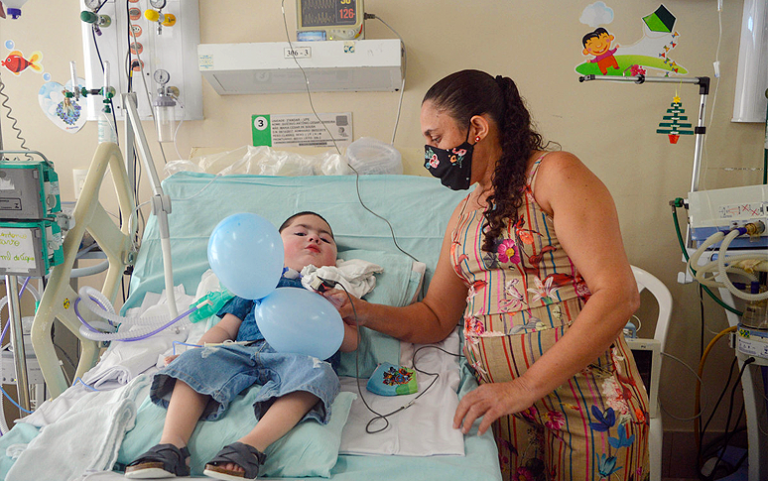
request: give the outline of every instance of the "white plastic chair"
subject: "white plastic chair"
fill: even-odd
[[[635,266],[631,266],[634,275],[637,283],[639,292],[646,290],[656,298],[658,305],[658,317],[655,332],[653,338],[659,342],[661,351],[665,352],[665,343],[672,310],[672,297],[670,292],[660,280],[646,271]],[[650,453],[650,481],[661,481],[662,446],[663,434],[661,412],[658,405],[658,399],[650,401],[657,404],[653,410],[654,415],[650,415],[649,447]],[[658,365],[661,366],[661,356],[659,356]]]

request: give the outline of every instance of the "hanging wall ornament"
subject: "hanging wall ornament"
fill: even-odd
[[[685,115],[685,110],[682,106],[681,98],[676,94],[674,97],[669,109],[667,109],[667,115],[663,115],[663,121],[658,124],[660,128],[655,131],[660,134],[667,134],[671,144],[676,144],[679,139],[680,135],[693,135],[692,124],[688,123],[681,123],[689,118]]]
[[[61,129],[69,133],[76,133],[86,124],[86,117],[84,107],[85,101],[85,97],[75,98],[66,94],[72,92],[74,88],[81,89],[85,83],[84,79],[78,77],[78,85],[73,88],[71,80],[63,85],[55,81],[51,81],[49,76],[46,83],[40,89],[38,93],[38,98],[39,104],[48,119]]]

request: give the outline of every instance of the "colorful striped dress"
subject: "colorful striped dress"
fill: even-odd
[[[558,241],[552,220],[535,201],[532,191],[540,162],[540,157],[532,168],[518,222],[507,227],[492,253],[482,251],[484,218],[482,209],[461,212],[452,240],[451,255],[454,269],[469,287],[464,320],[464,352],[481,383],[506,382],[517,378],[563,336],[590,296],[589,289]],[[607,480],[640,481],[648,478],[648,404],[647,395],[630,351],[620,335],[609,349],[578,374],[523,412],[503,417],[493,424],[504,480]]]

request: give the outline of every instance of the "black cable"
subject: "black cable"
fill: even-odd
[[[399,246],[394,229],[390,222],[384,217],[375,212],[366,205],[363,201],[360,193],[359,182],[360,174],[351,164],[347,163],[349,167],[356,175],[355,183],[356,191],[359,202],[364,209],[386,223],[390,230],[395,247],[401,252],[417,262],[419,260]],[[343,158],[335,138],[326,125],[320,118],[315,109],[310,91],[308,78],[303,66],[299,63],[297,57],[293,56],[294,62],[302,73],[305,81],[306,90],[311,110],[320,123],[326,130],[339,156]],[[287,41],[291,50],[293,50],[293,45],[289,36],[287,23],[284,6],[285,0],[282,0],[281,6],[283,14],[283,22]]]
[[[130,46],[131,46],[131,30],[130,21],[128,21],[127,39],[128,43],[127,60],[128,58],[128,87],[127,92],[130,93],[132,92],[132,82],[133,78],[132,71],[132,54]],[[130,19],[130,2],[126,1],[126,19]]]
[[[360,174],[352,166],[348,164],[349,166],[354,172],[356,176],[355,183],[357,196],[360,203],[363,208],[378,218],[382,220],[386,223],[390,230],[393,241],[396,248],[416,262],[420,261],[415,257],[400,247],[397,241],[396,235],[393,227],[389,221],[384,217],[375,212],[366,205],[363,201],[360,192],[359,184]]]
[[[730,423],[735,393],[736,389],[741,383],[741,378],[748,365],[756,361],[754,357],[746,359],[739,372],[738,378],[731,391],[729,409],[725,427],[725,436],[722,447],[712,471],[714,473],[720,463],[728,445],[736,429],[745,409],[743,403],[734,426],[734,432],[729,433]]]
[[[704,346],[705,328],[705,318],[704,309],[703,292],[702,285],[699,283],[698,290],[700,305],[700,351],[699,360],[703,357]]]
[[[70,357],[63,348],[54,342],[53,346],[61,352],[72,368],[74,373],[76,370],[76,366]]]
[[[430,373],[419,369],[416,365],[416,355],[422,350],[428,348],[432,348],[440,350],[446,353],[461,358],[461,354],[452,353],[438,346],[429,345],[420,347],[414,351],[412,362],[414,370],[426,375],[435,376],[430,384],[416,396],[406,404],[388,413],[384,414],[378,412],[371,408],[364,397],[360,386],[359,365],[359,347],[361,335],[359,320],[351,295],[343,284],[326,279],[320,278],[326,284],[337,287],[340,286],[344,291],[353,310],[357,330],[358,344],[358,349],[355,350],[355,379],[360,399],[368,410],[375,415],[366,425],[366,434],[375,434],[385,430],[389,427],[389,422],[387,418],[410,407],[434,385],[439,378],[439,373]],[[386,423],[380,429],[372,430],[371,425],[380,418]]]
[[[741,431],[743,429],[737,429],[745,410],[743,403],[737,417],[736,422],[732,431],[729,431],[727,427],[724,437],[722,447],[719,451],[717,459],[713,467],[709,478],[713,480],[717,469],[723,461],[723,457],[726,451],[731,439],[736,433]],[[735,472],[735,467],[726,463],[725,468],[728,472],[728,474]],[[740,460],[739,463],[740,465],[743,460]]]
[[[112,98],[107,99],[106,94],[108,93],[106,89],[109,88],[106,84],[103,88],[105,89],[102,93],[105,99],[109,101],[111,113],[113,120],[114,131],[117,143],[119,146],[119,134],[117,128],[115,110]],[[102,73],[104,73],[104,66],[103,64],[94,29],[92,29],[92,34],[94,45],[99,61]],[[101,9],[101,7],[107,2],[105,0],[101,5],[97,11]],[[73,88],[77,88],[74,85]]]
[[[699,440],[699,445],[701,451],[696,459],[702,459],[704,449],[703,448],[704,435],[718,408],[723,398],[729,387],[737,360],[735,356],[734,357],[729,370],[729,375],[726,384],[723,388],[719,397],[709,417],[703,427],[700,433]]]
[[[22,130],[17,126],[18,120],[11,115],[13,111],[11,107],[8,103],[10,100],[9,96],[4,92],[5,86],[2,80],[2,78],[0,75],[0,94],[4,99],[0,105],[8,110],[8,111],[5,115],[12,123],[10,128],[16,132],[16,137],[20,142],[20,150],[30,150],[26,145],[26,139],[22,135]],[[28,159],[30,157],[27,153]]]

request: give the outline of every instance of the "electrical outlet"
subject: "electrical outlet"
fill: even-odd
[[[73,177],[74,195],[75,199],[79,199],[80,194],[84,186],[88,170],[86,169],[72,169]]]

